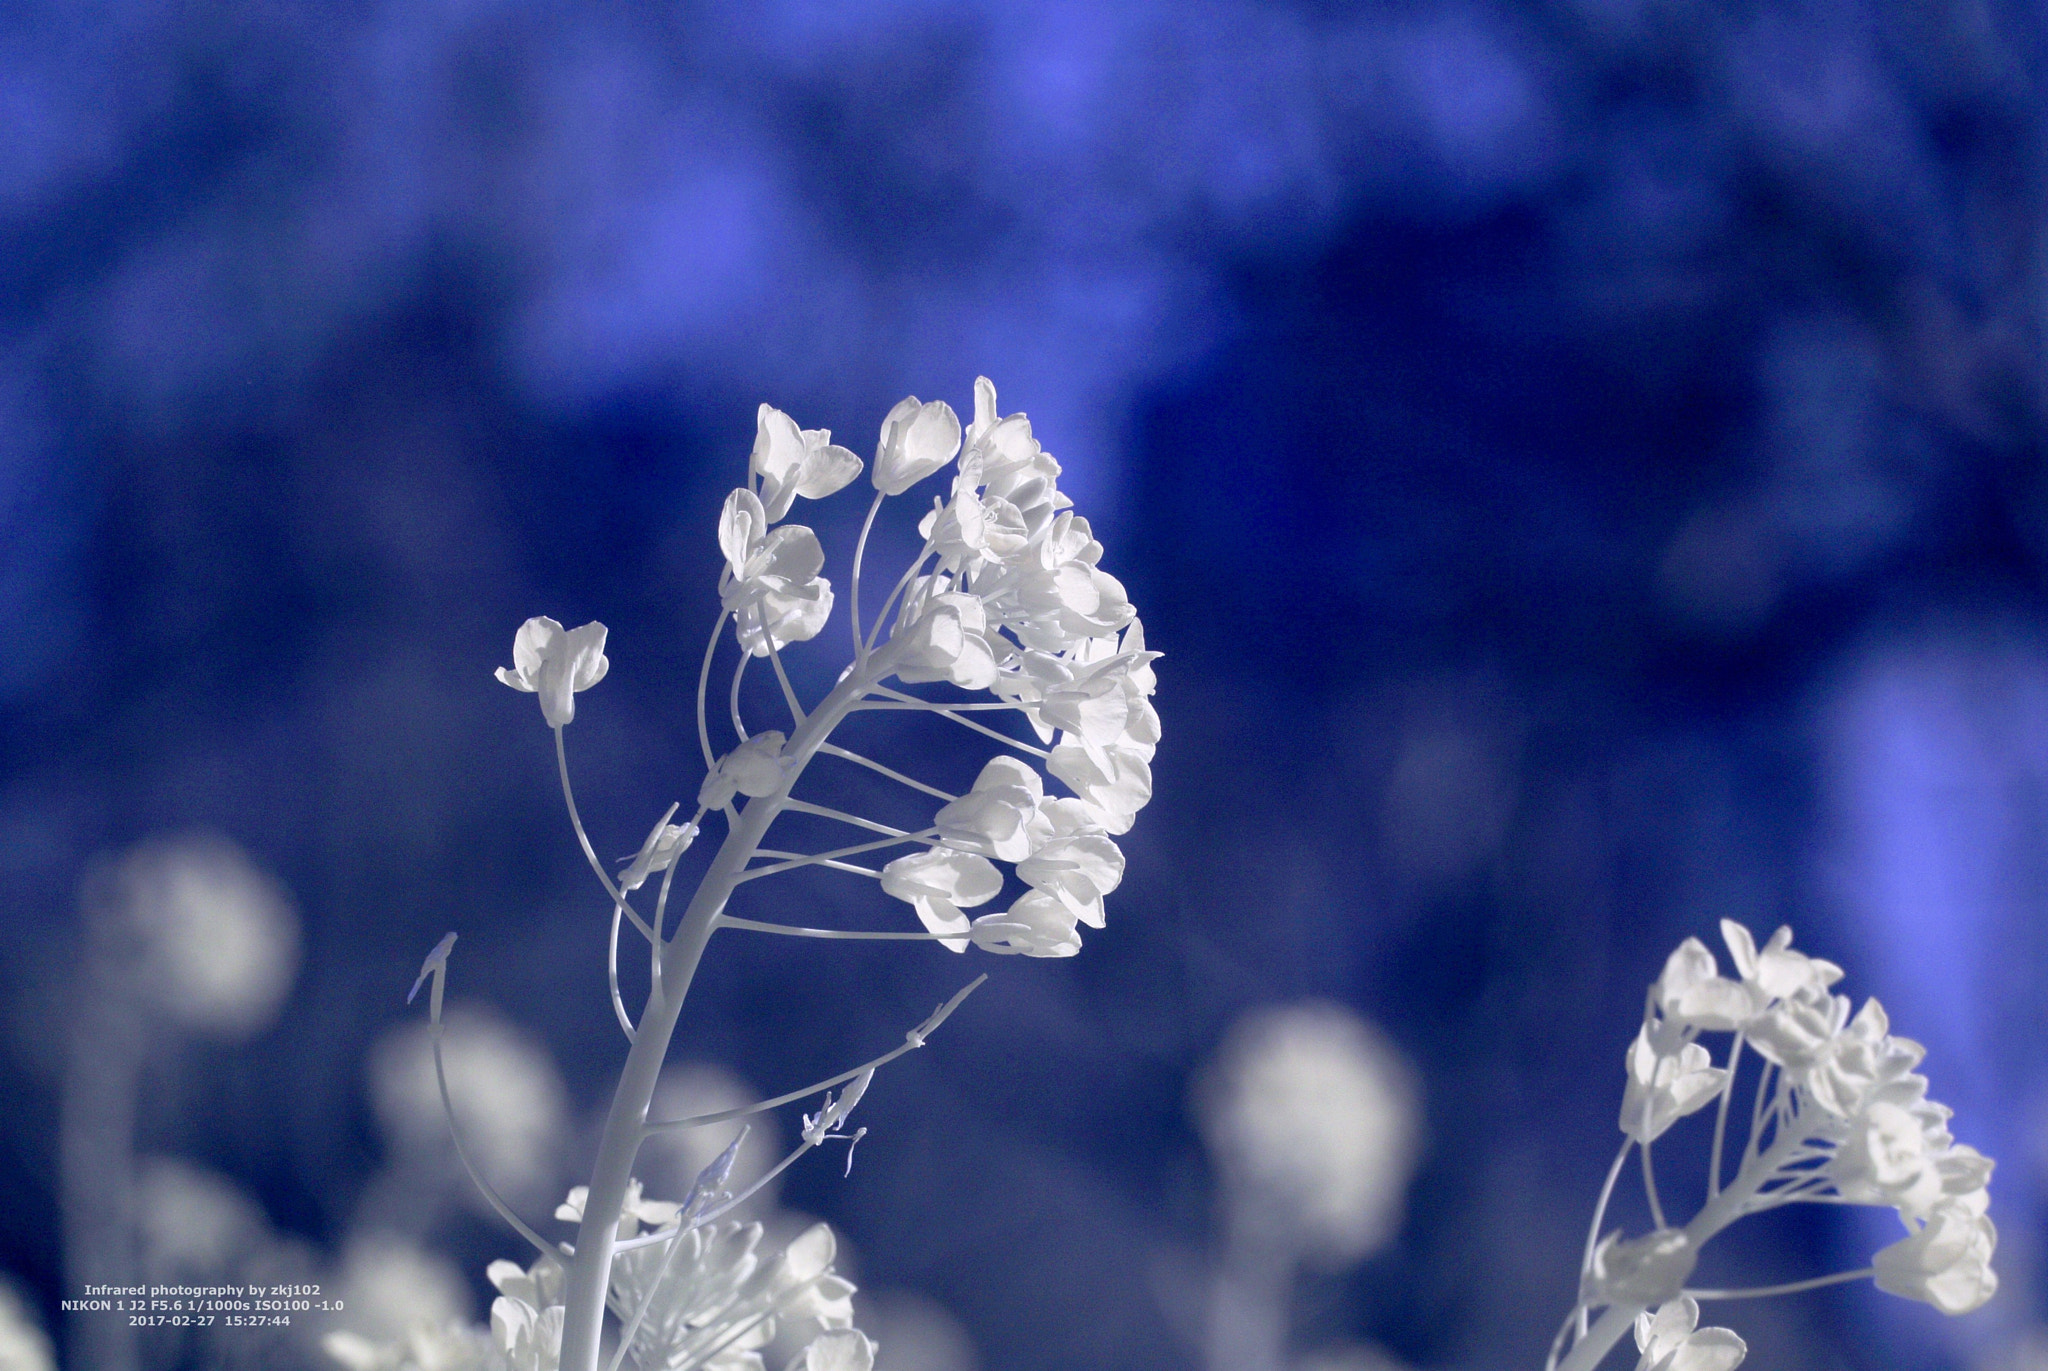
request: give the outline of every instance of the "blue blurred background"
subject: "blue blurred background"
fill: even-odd
[[[740,478],[763,399],[870,455],[881,414],[907,392],[968,408],[978,372],[1031,417],[1162,651],[1157,798],[1125,843],[1131,875],[1074,961],[1005,961],[934,1046],[877,1083],[851,1180],[829,1158],[793,1173],[782,1199],[842,1228],[864,1286],[914,1292],[951,1311],[989,1371],[1193,1366],[1217,1196],[1188,1105],[1189,1080],[1242,1011],[1311,996],[1377,1020],[1419,1069],[1428,1138],[1398,1238],[1362,1266],[1304,1278],[1294,1312],[1306,1342],[1371,1341],[1412,1367],[1534,1367],[1571,1295],[1582,1226],[1614,1145],[1622,1050],[1666,951],[1724,917],[1796,931],[1921,1041],[1959,1137],[1994,1155],[2003,1291],[1965,1321],[1852,1288],[1727,1313],[1776,1371],[2017,1367],[2047,1314],[2048,708],[2043,9],[2017,0],[1580,0],[1063,4],[597,3],[74,0],[0,16],[0,622],[0,947],[6,1016],[0,1264],[63,1342],[57,1127],[67,1036],[89,995],[79,882],[95,858],[157,834],[223,835],[291,890],[304,928],[298,974],[274,1024],[238,1045],[159,1038],[145,1063],[137,1145],[231,1178],[315,1268],[337,1253],[387,1160],[366,1067],[426,949],[458,928],[454,989],[545,1044],[581,1117],[603,1102],[624,1050],[603,995],[604,904],[572,843],[534,703],[490,681],[527,615],[610,625],[611,677],[581,700],[571,756],[598,849],[622,854],[702,776],[687,699],[715,602],[717,502]],[[701,976],[678,1050],[776,1090],[883,1049],[974,969],[943,951],[728,936]],[[1833,1212],[1729,1247],[1730,1283],[1861,1265],[1885,1228]],[[516,1240],[463,1209],[418,1223],[473,1279]],[[852,529],[820,506],[830,576],[843,571]],[[872,893],[823,882],[801,890],[887,919]],[[806,680],[838,670],[836,624]]]

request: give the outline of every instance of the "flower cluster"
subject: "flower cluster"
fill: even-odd
[[[1783,1128],[1826,1157],[1811,1174],[1845,1202],[1895,1208],[1910,1235],[1877,1256],[1879,1288],[1959,1314],[1979,1307],[1998,1285],[1989,1263],[1996,1235],[1987,1213],[1991,1160],[1953,1139],[1947,1124],[1953,1111],[1928,1097],[1928,1079],[1914,1070],[1925,1055],[1919,1043],[1890,1035],[1888,1015],[1874,997],[1852,1015],[1851,1001],[1829,989],[1843,974],[1838,966],[1791,949],[1792,930],[1781,927],[1761,950],[1743,926],[1724,920],[1721,927],[1737,977],[1721,977],[1711,950],[1690,938],[1673,953],[1655,990],[1655,1027],[1647,1025],[1631,1057],[1631,1094],[1636,1093],[1636,1055],[1650,1041],[1679,1042],[1676,1053],[1656,1052],[1653,1072],[1669,1072],[1669,1082],[1644,1092],[1646,1116],[1671,1117],[1699,1108],[1720,1093],[1722,1072],[1701,1071],[1705,1054],[1689,1036],[1705,1028],[1734,1031],[1781,1073],[1788,1092]]]
[[[624,1244],[644,1234],[655,1239],[619,1252],[611,1273],[611,1307],[635,1332],[627,1357],[641,1371],[763,1371],[762,1349],[775,1341],[780,1324],[812,1325],[818,1332],[790,1365],[791,1371],[872,1371],[875,1345],[853,1325],[853,1284],[833,1272],[836,1244],[829,1226],[814,1224],[771,1260],[761,1254],[762,1225],[736,1222],[691,1226],[681,1204],[646,1199],[634,1181],[619,1221],[618,1238]],[[563,1260],[544,1255],[528,1268],[503,1259],[490,1264],[486,1274],[499,1293],[491,1308],[489,1330],[462,1325],[417,1329],[395,1344],[380,1347],[352,1334],[333,1334],[324,1343],[331,1356],[352,1371],[558,1371],[563,1327],[565,1278]],[[576,1187],[555,1217],[580,1222],[588,1188]]]
[[[1604,1189],[1582,1266],[1581,1299],[1560,1334],[1550,1365],[1590,1371],[1620,1330],[1609,1320],[1589,1335],[1586,1315],[1598,1307],[1635,1316],[1646,1371],[1728,1371],[1743,1355],[1740,1340],[1724,1330],[1693,1330],[1697,1312],[1683,1290],[1706,1242],[1745,1215],[1795,1203],[1859,1204],[1894,1208],[1908,1236],[1876,1253],[1869,1268],[1778,1287],[1716,1295],[1775,1294],[1872,1276],[1879,1289],[1958,1315],[1979,1308],[1998,1288],[1990,1263],[1997,1237],[1988,1213],[1991,1161],[1950,1135],[1951,1110],[1929,1098],[1921,1045],[1892,1035],[1887,1014],[1873,997],[1858,1008],[1833,990],[1842,968],[1792,948],[1792,930],[1781,927],[1761,949],[1741,924],[1720,924],[1734,973],[1724,976],[1712,950],[1690,937],[1671,954],[1648,997],[1643,1023],[1625,1057],[1626,1079],[1619,1124],[1626,1139]],[[1682,1227],[1667,1224],[1649,1158],[1651,1144],[1680,1119],[1718,1104],[1704,1206]],[[1631,1150],[1639,1150],[1654,1231],[1632,1240],[1598,1235],[1607,1200]],[[1760,1058],[1748,1131],[1733,1179],[1724,1180],[1722,1161],[1729,1107],[1746,1047]],[[1698,1039],[1705,1033],[1732,1034],[1732,1045],[1720,1066]]]
[[[810,1320],[822,1330],[799,1359],[801,1371],[869,1371],[873,1347],[850,1323],[850,1287],[831,1274],[831,1234],[817,1228],[771,1263],[755,1256],[760,1230],[712,1224],[721,1211],[653,1204],[628,1185],[660,1059],[709,936],[721,928],[816,938],[931,939],[950,949],[1065,957],[1079,951],[1081,925],[1099,929],[1126,865],[1116,842],[1153,794],[1152,763],[1160,737],[1152,650],[1122,584],[1101,568],[1102,547],[1057,486],[1061,470],[1022,414],[998,415],[993,384],[979,378],[970,426],[943,402],[905,398],[884,419],[872,465],[873,500],[856,544],[848,587],[854,656],[824,697],[806,706],[782,658],[783,648],[818,637],[837,603],[817,534],[788,519],[799,499],[825,499],[852,484],[864,470],[855,454],[769,405],[760,406],[747,483],[728,494],[718,520],[720,614],[698,674],[695,721],[707,771],[686,822],[672,803],[614,879],[578,815],[563,729],[575,716],[575,695],[606,675],[605,626],[531,619],[519,632],[504,683],[536,694],[551,728],[569,823],[609,899],[612,1009],[630,1044],[627,1078],[646,1083],[613,1098],[589,1189],[563,1211],[582,1225],[565,1278],[555,1252],[479,1181],[499,1213],[547,1253],[534,1270],[497,1269],[490,1355],[514,1371],[595,1371],[607,1307],[638,1364],[668,1368],[754,1366],[777,1321]],[[913,908],[925,933],[812,928],[742,917],[727,910],[741,884],[802,867],[864,875]],[[837,725],[865,710],[922,710],[1003,746],[959,796],[829,741]],[[863,555],[882,504],[958,461],[950,489],[918,524],[924,544],[868,623],[861,613]],[[821,755],[851,761],[940,803],[930,825],[913,831],[797,798],[793,791]],[[837,1138],[853,1144],[866,1130],[838,1131],[878,1066],[921,1045],[979,979],[884,1056],[818,1086],[852,1085],[804,1122],[802,1152]],[[860,843],[794,853],[763,842],[783,814],[808,815],[860,829]],[[736,741],[721,753],[711,739],[708,681],[730,619],[741,652],[725,696]],[[742,677],[754,660],[768,659],[789,729],[749,727]],[[635,1021],[617,972],[621,931],[627,924],[650,944],[649,992]],[[727,831],[673,926],[667,916],[680,861],[715,818]],[[438,1027],[446,942],[422,969]],[[915,693],[921,685],[991,694],[971,703]],[[1023,888],[1004,910],[969,917],[1011,884]],[[875,868],[846,859],[893,848],[911,851]],[[1024,723],[1008,732],[978,720],[1011,716]],[[1048,794],[1048,776],[1071,793]]]

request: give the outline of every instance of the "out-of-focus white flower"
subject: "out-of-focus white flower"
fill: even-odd
[[[115,896],[142,952],[142,989],[173,1022],[186,1029],[232,1040],[248,1037],[272,1022],[296,975],[301,931],[292,899],[280,883],[255,867],[237,845],[213,836],[149,840],[128,851],[115,870]]]
[[[528,619],[517,632],[513,649],[514,667],[496,669],[496,678],[510,687],[537,695],[548,726],[559,728],[574,720],[575,709],[574,694],[598,684],[608,672],[609,661],[604,652],[607,630],[603,624],[594,621],[569,632],[549,616]]]
[[[1635,1342],[1641,1354],[1636,1371],[1734,1371],[1746,1357],[1746,1343],[1730,1329],[1717,1327],[1697,1328],[1698,1305],[1690,1296],[1662,1304],[1653,1314],[1647,1311],[1637,1316],[1634,1327]]]
[[[1776,1001],[1751,1020],[1746,1028],[1749,1042],[1763,1057],[1799,1076],[1823,1055],[1849,1021],[1851,1004],[1845,996],[1830,996],[1824,991]]]
[[[474,1162],[495,1186],[513,1196],[530,1198],[553,1188],[568,1111],[567,1093],[546,1048],[530,1035],[486,1011],[457,1006],[444,1015],[443,1055],[456,1126]],[[425,1024],[407,1024],[386,1034],[371,1052],[371,1097],[389,1145],[397,1151],[454,1165],[449,1128],[435,1074],[429,1029]]]
[[[1583,1280],[1582,1298],[1590,1305],[1631,1303],[1643,1308],[1675,1300],[1697,1264],[1699,1248],[1684,1229],[1659,1229],[1632,1240],[1621,1240],[1619,1230],[1608,1233],[1596,1246],[1591,1264]]]
[[[1104,898],[1119,886],[1125,867],[1123,855],[1111,839],[1099,832],[1057,837],[1040,846],[1016,866],[1017,876],[1034,889],[1054,896],[1081,922],[1098,929],[1105,926]]]
[[[968,793],[942,807],[933,820],[944,845],[1014,863],[1026,858],[1034,845],[1033,825],[1044,793],[1041,775],[1020,759],[1001,755],[987,762]]]
[[[892,636],[896,677],[907,683],[947,680],[966,689],[977,690],[989,688],[997,679],[997,666],[982,602],[970,594],[948,592],[926,597],[908,631]]]
[[[269,1221],[261,1206],[227,1177],[173,1157],[151,1157],[138,1166],[137,1201],[137,1238],[143,1270],[154,1281],[222,1279],[235,1270],[240,1262],[272,1241]]]
[[[813,1340],[790,1366],[790,1371],[873,1371],[876,1347],[861,1330],[846,1328],[823,1333]]]
[[[970,936],[975,945],[991,952],[1042,957],[1065,957],[1077,954],[1081,946],[1076,915],[1057,896],[1033,889],[1004,912],[981,916],[970,926]]]
[[[1989,1217],[1953,1200],[1937,1207],[1924,1224],[1909,1236],[1879,1251],[1873,1259],[1876,1286],[1888,1293],[1928,1303],[1947,1315],[1959,1315],[1981,1307],[1996,1291],[1999,1283],[1989,1264],[1996,1245],[1996,1230]]]
[[[945,401],[920,402],[914,395],[897,403],[883,420],[872,478],[874,486],[885,495],[898,495],[946,465],[961,448],[961,428],[957,415]]]
[[[961,1322],[945,1306],[927,1296],[900,1289],[862,1293],[861,1323],[877,1345],[888,1349],[886,1365],[899,1371],[980,1371],[980,1361],[973,1340]]]
[[[651,876],[668,870],[680,855],[690,847],[698,835],[698,826],[693,821],[678,825],[667,822],[678,806],[672,805],[668,813],[663,816],[650,831],[642,847],[619,877],[619,888],[626,893],[636,890]]]
[[[1324,1001],[1253,1012],[1232,1028],[1214,1063],[1199,1080],[1194,1100],[1200,1130],[1232,1193],[1233,1205],[1247,1207],[1294,1239],[1307,1254],[1345,1263],[1382,1247],[1400,1224],[1406,1190],[1421,1146],[1419,1091],[1415,1070],[1384,1035],[1346,1008]]]
[[[558,1371],[566,1308],[559,1304],[539,1310],[518,1299],[502,1295],[493,1302],[490,1314],[492,1337],[508,1371]]]
[[[782,754],[787,738],[780,730],[766,730],[753,735],[725,756],[700,786],[697,803],[707,809],[722,809],[737,793],[757,798],[773,794],[782,784],[787,774],[786,761]]]
[[[466,1320],[472,1308],[468,1282],[453,1263],[396,1234],[373,1233],[352,1238],[343,1253],[337,1293],[345,1312],[335,1318],[342,1329],[375,1344],[394,1343],[420,1328],[438,1329]]]
[[[1627,1083],[1620,1118],[1621,1131],[1640,1142],[1649,1142],[1664,1133],[1673,1123],[1705,1106],[1720,1093],[1729,1075],[1725,1069],[1712,1068],[1707,1050],[1696,1043],[1684,1043],[1674,1052],[1659,1052],[1649,1025],[1642,1026],[1627,1055]]]
[[[27,1303],[10,1282],[0,1278],[0,1371],[57,1371],[52,1344]]]
[[[348,1371],[506,1371],[506,1365],[488,1330],[453,1320],[442,1325],[416,1327],[394,1342],[381,1345],[347,1330],[331,1330],[320,1340],[323,1351]]]
[[[941,847],[926,849],[888,863],[881,870],[880,884],[884,893],[911,904],[927,931],[943,935],[942,944],[957,953],[967,949],[968,918],[962,911],[985,903],[1000,894],[1004,880],[999,869],[979,854]]]
[[[759,496],[769,522],[782,520],[797,496],[813,499],[827,498],[855,480],[863,469],[860,459],[848,449],[832,444],[829,430],[801,430],[791,416],[763,402],[757,412],[757,435],[750,459],[750,472],[761,480]]]
[[[729,563],[720,590],[722,606],[733,614],[740,643],[753,656],[766,656],[790,643],[814,638],[829,618],[834,601],[829,581],[819,574],[824,563],[823,550],[813,530],[799,524],[774,527],[759,497],[746,488],[737,488],[727,497],[719,523],[719,544]]]

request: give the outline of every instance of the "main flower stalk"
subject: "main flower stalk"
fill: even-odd
[[[651,1102],[683,1002],[721,912],[805,768],[835,728],[888,670],[886,647],[858,665],[807,717],[783,750],[788,773],[778,790],[751,800],[721,846],[661,954],[661,980],[646,1005],[607,1115],[566,1285],[561,1371],[599,1371],[598,1360],[615,1237],[627,1198],[634,1162],[645,1135]]]

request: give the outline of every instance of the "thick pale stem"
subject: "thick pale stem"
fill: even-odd
[[[787,770],[781,787],[773,794],[751,800],[722,844],[663,951],[661,991],[649,998],[606,1118],[567,1283],[561,1371],[596,1371],[616,1230],[635,1158],[644,1135],[648,1108],[685,997],[717,919],[772,822],[789,801],[789,791],[820,746],[886,665],[871,664],[868,670],[851,672],[801,725],[785,747]]]

